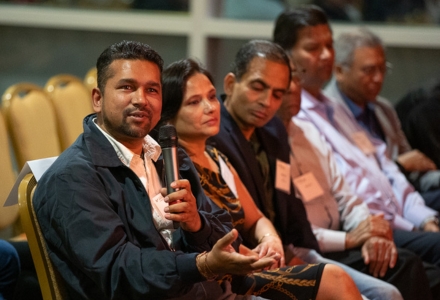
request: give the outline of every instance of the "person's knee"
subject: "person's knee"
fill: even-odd
[[[20,270],[20,263],[18,254],[14,247],[6,241],[0,240],[0,251],[2,259],[0,261],[0,270],[2,270],[1,274],[14,275],[18,275],[18,274]]]
[[[0,299],[12,299],[16,283],[18,279],[20,271],[20,266],[19,257],[17,252],[13,246],[4,240],[0,240]]]
[[[331,264],[327,264],[324,269],[322,275],[320,287],[318,291],[318,295],[317,299],[361,299],[361,296],[352,278],[340,267],[336,265]]]
[[[338,282],[344,283],[345,282],[349,283],[353,282],[352,278],[340,267],[336,265],[331,264],[327,264],[324,269],[323,274],[323,279],[324,277],[328,278],[327,277],[333,278],[333,281]]]

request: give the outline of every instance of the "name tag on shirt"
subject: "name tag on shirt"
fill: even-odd
[[[352,134],[352,138],[355,143],[360,150],[366,155],[374,154],[376,152],[376,148],[375,147],[368,138],[365,132],[361,131],[359,131]]]
[[[220,164],[220,173],[222,177],[228,186],[231,191],[235,196],[237,199],[238,197],[234,177],[231,171],[221,156],[218,156]]]
[[[162,219],[166,220],[164,216],[164,208],[169,204],[164,201],[164,197],[159,193],[151,200],[151,204],[152,204],[154,210],[159,214]]]
[[[324,192],[322,188],[319,184],[314,175],[311,171],[307,173],[294,179],[293,181],[295,186],[299,192],[301,196],[303,201],[306,202],[310,201],[324,194]]]
[[[280,190],[288,194],[290,194],[290,185],[291,181],[290,164],[289,164],[277,159],[276,162],[276,168],[275,185],[276,189]]]

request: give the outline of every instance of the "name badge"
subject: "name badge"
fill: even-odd
[[[294,185],[299,192],[301,196],[303,201],[306,202],[310,201],[324,194],[324,192],[322,188],[316,179],[313,173],[309,172],[297,178],[293,179]]]
[[[290,164],[289,164],[277,159],[276,162],[276,168],[275,185],[276,189],[280,190],[288,194],[290,194],[291,175],[290,171]]]
[[[220,164],[220,172],[222,177],[228,186],[231,191],[235,196],[237,199],[238,197],[234,177],[231,171],[221,156],[218,156]]]
[[[164,216],[164,208],[169,204],[164,201],[164,197],[159,192],[151,201],[151,203],[155,211],[159,214],[162,219],[166,220]]]
[[[368,155],[373,154],[377,151],[375,147],[368,138],[365,132],[361,131],[359,131],[352,134],[352,138],[355,143],[360,150],[365,154]]]

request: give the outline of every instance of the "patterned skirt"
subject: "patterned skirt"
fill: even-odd
[[[226,275],[218,282],[220,283],[225,280],[230,281],[234,292],[240,295],[251,295],[258,296],[269,299],[274,299],[311,300],[316,298],[317,293],[325,264],[309,264],[292,266],[259,272],[254,273],[243,277]]]

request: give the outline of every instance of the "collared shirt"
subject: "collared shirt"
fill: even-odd
[[[350,141],[350,137],[342,134],[348,127],[356,131],[362,130],[352,116],[347,115],[343,109],[322,95],[323,101],[319,101],[303,89],[301,109],[296,118],[310,121],[316,126],[332,149],[339,167],[352,191],[358,195],[366,202],[373,213],[384,212],[386,218],[392,222],[394,228],[406,230],[412,230],[414,226],[418,227],[427,217],[437,214],[434,210],[426,207],[422,198],[407,181],[396,165],[385,156],[386,145],[377,139],[372,141],[377,150],[375,154],[366,155]],[[335,115],[332,119],[327,117],[327,107],[332,107]]]
[[[161,149],[158,143],[148,135],[145,138],[143,144],[143,157],[136,154],[119,142],[97,125],[95,118],[94,123],[97,127],[109,141],[113,147],[118,157],[122,163],[131,169],[136,173],[143,184],[149,196],[152,207],[153,215],[153,219],[156,227],[171,247],[172,242],[173,222],[164,218],[160,206],[157,205],[155,200],[162,197],[160,193],[162,186],[153,161],[157,161],[161,153]],[[144,172],[139,172],[139,169],[144,170]]]
[[[375,110],[375,103],[368,102],[364,108],[361,107],[354,102],[349,98],[342,92],[338,89],[348,108],[353,114],[353,115],[360,125],[366,130],[374,137],[385,141],[385,136],[380,124],[376,117]]]
[[[253,150],[261,172],[262,176],[264,180],[264,196],[263,198],[266,216],[272,222],[274,222],[276,216],[274,208],[273,200],[274,194],[274,188],[273,179],[271,175],[269,161],[266,153],[257,136],[254,131],[251,137],[249,142]]]
[[[289,125],[288,131],[289,135],[289,142],[292,152],[291,168],[292,180],[306,173],[312,173],[323,190],[323,194],[313,199],[306,201],[299,195],[303,201],[306,209],[308,218],[313,227],[313,231],[318,241],[320,248],[323,253],[336,251],[341,251],[345,250],[345,243],[346,233],[356,228],[360,222],[367,218],[370,213],[368,206],[359,197],[352,193],[350,188],[346,183],[335,161],[332,151],[323,138],[321,134],[311,122],[297,119],[292,119]]]

